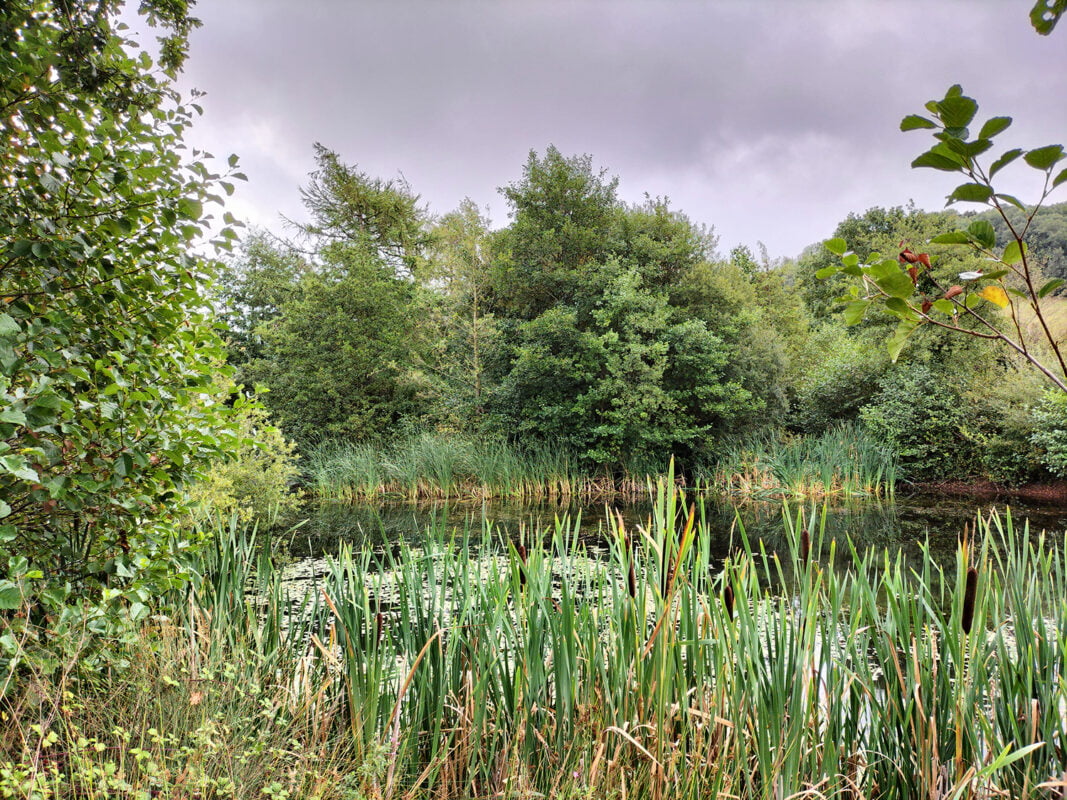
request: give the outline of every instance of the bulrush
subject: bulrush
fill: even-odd
[[[627,584],[629,593],[632,598],[636,598],[637,585],[634,555],[633,550],[632,543],[629,536],[624,537],[624,544],[628,566]]]
[[[734,605],[735,601],[733,587],[727,583],[723,590],[722,595],[723,603],[725,610],[728,619],[733,619]]]
[[[527,559],[527,550],[525,546],[521,544],[516,549],[517,554],[520,562],[519,567],[519,576],[520,586],[526,586],[527,578],[525,567]]]
[[[801,533],[800,550],[800,557],[802,566],[806,567],[807,566],[810,554],[810,534],[806,530]]]
[[[972,628],[978,579],[978,571],[973,567],[967,571],[963,604],[961,618],[961,626],[964,634],[969,634]]]

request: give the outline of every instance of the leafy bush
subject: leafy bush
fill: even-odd
[[[149,600],[182,580],[174,552],[189,543],[175,534],[184,487],[205,464],[235,444],[227,409],[213,394],[213,380],[224,351],[202,291],[211,278],[212,267],[191,254],[191,243],[208,230],[205,204],[216,201],[220,178],[203,159],[187,160],[183,138],[197,110],[179,103],[168,81],[180,61],[184,35],[196,22],[187,16],[187,4],[147,0],[140,9],[173,30],[176,37],[163,46],[164,75],[144,56],[130,54],[116,26],[117,2],[7,0],[0,18],[0,107],[4,108],[0,173],[0,405],[0,621],[11,620],[29,637],[46,630],[49,641],[92,634],[99,643],[125,634],[131,621],[147,616]],[[14,614],[24,597],[33,598],[25,617]],[[216,242],[220,246],[236,234],[227,227]]]
[[[975,420],[968,410],[953,382],[926,365],[913,363],[886,373],[880,383],[880,390],[871,403],[862,409],[861,416],[864,424],[875,437],[891,445],[897,451],[903,475],[912,480],[932,480],[973,476],[981,454],[974,440]]]
[[[1034,413],[1035,428],[1030,437],[1030,441],[1042,450],[1041,461],[1054,476],[1067,478],[1067,395],[1057,390],[1048,390]]]
[[[295,512],[300,502],[300,493],[290,492],[290,486],[299,475],[295,443],[286,440],[279,429],[271,424],[267,410],[256,400],[239,395],[234,407],[239,445],[227,458],[217,460],[208,467],[202,480],[191,487],[190,496],[200,513],[218,513],[225,517],[235,513],[242,522],[272,523]]]

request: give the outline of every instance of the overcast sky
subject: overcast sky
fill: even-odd
[[[299,191],[313,165],[312,144],[319,141],[373,176],[404,176],[433,214],[445,214],[467,196],[489,209],[495,226],[507,224],[507,206],[496,189],[517,179],[529,152],[554,144],[565,154],[587,153],[620,179],[619,194],[629,202],[662,195],[695,220],[715,227],[724,253],[737,244],[766,243],[772,256],[792,256],[828,235],[848,212],[909,202],[936,210],[954,185],[948,174],[908,168],[911,160],[928,146],[928,133],[899,133],[899,120],[958,82],[981,104],[980,116],[1012,115],[1016,124],[999,138],[1006,145],[1028,147],[1067,141],[1067,29],[1040,38],[1028,25],[1029,0],[852,0],[603,0],[483,0],[200,0],[193,12],[205,23],[193,35],[182,88],[208,92],[190,141],[221,157],[237,152],[250,181],[236,193],[229,208],[252,224],[280,230],[279,215],[301,218]],[[1031,200],[1036,190],[1021,167],[1005,188]]]

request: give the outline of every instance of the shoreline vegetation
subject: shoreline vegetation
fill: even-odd
[[[234,522],[190,563],[191,587],[162,599],[158,612],[116,652],[123,669],[89,670],[24,660],[20,679],[0,693],[5,725],[0,736],[0,789],[14,797],[317,798],[321,800],[448,798],[796,797],[1057,796],[1067,738],[1063,669],[1067,632],[1067,542],[1031,537],[1009,517],[980,517],[950,566],[939,565],[925,549],[916,563],[891,550],[860,550],[827,536],[819,513],[784,518],[785,550],[776,554],[738,528],[735,554],[724,562],[712,560],[700,499],[693,504],[662,481],[647,529],[613,524],[610,558],[590,559],[568,519],[557,522],[547,545],[498,541],[494,548],[475,547],[465,531],[432,530],[419,548],[404,544],[380,553],[341,551],[315,586],[298,593],[284,583],[267,549]]]
[[[546,447],[522,447],[505,442],[423,431],[384,445],[330,441],[312,449],[304,462],[308,488],[319,498],[353,502],[387,499],[413,501],[509,498],[525,501],[554,501],[652,498],[656,481],[668,472],[668,464],[589,473],[567,450]],[[893,497],[898,473],[897,460],[892,450],[855,425],[838,425],[817,436],[761,433],[730,446],[710,465],[698,463],[688,470],[689,478],[678,477],[678,486],[735,499],[800,499],[817,500],[854,497]]]

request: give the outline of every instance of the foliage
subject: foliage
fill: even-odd
[[[975,202],[989,205],[1003,218],[1010,235],[1005,246],[998,246],[994,227],[987,221],[977,218],[967,228],[935,236],[931,243],[966,247],[995,263],[993,269],[978,268],[959,273],[953,281],[937,274],[935,255],[903,249],[897,258],[871,254],[868,264],[840,238],[828,240],[826,248],[841,258],[841,265],[823,268],[820,278],[842,273],[858,280],[844,316],[851,323],[859,322],[874,303],[900,320],[887,344],[891,358],[895,361],[911,334],[922,325],[929,325],[1006,345],[1063,391],[1067,391],[1067,366],[1044,319],[1041,300],[1063,283],[1059,278],[1041,284],[1028,254],[1027,233],[1035,213],[1053,189],[1067,180],[1067,169],[1057,170],[1057,164],[1066,157],[1062,144],[1026,150],[1015,148],[1007,150],[985,167],[979,158],[993,147],[993,139],[1011,125],[1011,117],[993,117],[984,122],[973,140],[969,131],[979,107],[958,85],[950,88],[943,99],[925,105],[932,118],[913,114],[901,122],[901,130],[933,129],[937,144],[914,160],[912,167],[925,167],[961,174],[968,180],[948,195],[948,202]],[[1028,210],[1016,197],[995,190],[992,181],[997,172],[1019,159],[1046,176],[1041,198]],[[1020,306],[1029,308],[1042,325],[1038,342],[1029,342],[1019,321]],[[1024,225],[1016,227],[1007,215],[1009,205],[1025,213]],[[1007,309],[1008,321],[999,316],[998,309]]]
[[[1041,448],[1042,452],[1041,460],[1052,474],[1061,478],[1067,477],[1067,394],[1050,390],[1043,397],[1041,402],[1035,411],[1036,425],[1030,437],[1032,443]]]
[[[430,530],[417,548],[403,542],[380,553],[344,551],[326,566],[316,589],[295,598],[265,553],[237,531],[200,557],[191,595],[177,598],[171,618],[146,632],[129,676],[103,674],[75,701],[62,693],[76,684],[47,681],[4,708],[16,723],[1,730],[0,780],[55,787],[55,772],[68,783],[50,797],[103,795],[98,782],[125,780],[130,794],[188,795],[226,779],[233,795],[339,798],[519,797],[788,797],[816,791],[825,797],[1048,797],[1062,777],[1065,728],[1064,705],[1063,644],[1067,639],[1067,542],[1030,535],[1007,519],[978,517],[975,539],[962,542],[949,563],[939,563],[926,547],[910,562],[901,551],[867,550],[830,539],[820,513],[787,514],[778,536],[756,543],[739,527],[732,556],[718,561],[702,507],[660,485],[647,525],[633,530],[612,519],[607,557],[595,558],[567,519],[523,542],[475,545],[468,531]]]
[[[863,423],[875,438],[891,446],[899,457],[902,476],[912,480],[942,480],[951,478],[975,476],[975,469],[980,463],[980,450],[975,440],[976,421],[962,398],[955,382],[922,363],[912,363],[895,370],[889,370],[881,379],[879,392],[861,412]]]
[[[574,451],[589,466],[641,473],[661,452],[696,453],[725,423],[758,406],[751,393],[728,375],[728,349],[704,322],[672,305],[671,288],[712,251],[713,237],[659,200],[632,209],[617,202],[614,181],[593,170],[589,157],[566,158],[551,147],[542,158],[532,152],[521,180],[503,190],[513,209],[513,223],[501,238],[506,251],[494,274],[494,310],[501,326],[490,407],[522,439],[555,441]]]
[[[869,333],[848,330],[837,321],[822,324],[812,332],[802,356],[806,368],[797,383],[796,398],[789,420],[794,429],[807,433],[818,433],[838,422],[858,419],[859,411],[877,393],[880,379],[888,365],[888,358],[875,346]]]
[[[269,391],[264,400],[287,436],[303,444],[331,437],[371,438],[387,434],[392,427],[422,409],[421,386],[414,368],[420,344],[415,301],[417,288],[410,275],[422,262],[423,234],[415,197],[404,187],[368,177],[320,146],[315,151],[319,167],[303,193],[312,221],[301,228],[311,248],[256,238],[226,270],[222,298],[231,320],[238,322],[232,358],[239,362],[238,379],[248,385],[264,385]]]
[[[295,445],[285,439],[280,430],[271,424],[267,411],[257,400],[245,396],[241,388],[230,386],[229,391],[232,398],[238,445],[225,459],[214,462],[206,468],[204,476],[190,487],[190,499],[196,507],[198,515],[218,515],[225,519],[233,514],[241,521],[269,525],[292,515],[299,507],[300,495],[289,490],[300,474]]]
[[[329,250],[320,269],[304,272],[290,288],[289,296],[280,306],[278,315],[256,329],[265,354],[240,367],[239,378],[268,389],[265,401],[286,435],[303,444],[329,437],[375,437],[417,410],[417,389],[410,372],[414,320],[410,313],[412,285],[395,277],[374,255],[359,249],[338,245]]]
[[[1006,219],[994,210],[982,212],[979,217],[987,220],[993,225],[998,241],[1007,241],[1010,237],[1009,222],[1017,231],[1027,227],[1027,242],[1030,248],[1029,256],[1034,268],[1039,268],[1042,276],[1045,280],[1053,278],[1067,278],[1067,203],[1056,203],[1035,209],[1029,208],[1022,210],[1012,207],[1005,208]],[[1059,287],[1051,294],[1062,294],[1063,288]],[[1032,216],[1028,228],[1026,222],[1028,214]]]
[[[419,293],[420,315],[429,329],[427,354],[419,366],[428,378],[435,414],[447,427],[479,430],[485,423],[488,382],[486,361],[496,344],[498,325],[489,305],[495,239],[491,234],[489,221],[469,198],[456,210],[442,217],[432,229],[428,256],[423,265],[421,279],[431,290]]]
[[[198,109],[180,104],[147,55],[132,56],[115,25],[116,2],[7,2],[0,20],[0,187],[0,543],[0,615],[32,597],[29,616],[16,619],[26,636],[61,638],[81,632],[106,633],[125,619],[144,619],[151,597],[182,577],[173,562],[175,518],[187,482],[234,443],[226,408],[213,397],[213,380],[223,352],[202,294],[211,269],[191,251],[208,226],[204,204],[221,201],[213,192],[233,190],[196,152],[189,159],[182,140]],[[174,31],[162,53],[164,69],[177,68],[191,20],[180,2],[147,2],[142,9]],[[236,235],[226,227],[214,243],[221,247]]]

